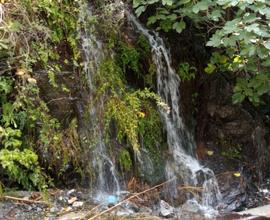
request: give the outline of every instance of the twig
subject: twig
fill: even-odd
[[[232,174],[238,171],[225,171],[227,172],[223,172],[215,175],[217,179],[218,178],[221,176],[229,174]]]
[[[3,196],[1,197],[0,198],[1,199],[10,200],[22,202],[29,203],[41,204],[49,206],[50,204],[47,202],[43,201],[39,201],[27,199],[20,198],[9,196]]]
[[[138,196],[146,193],[162,186],[167,184],[167,183],[171,182],[176,179],[174,178],[171,179],[165,182],[155,186],[151,188],[135,194],[136,195],[131,196],[128,198],[123,200],[117,204],[113,206],[108,209],[105,210],[100,213],[99,213],[88,219],[89,220],[93,220],[109,212],[118,207],[124,203],[134,198],[138,197]]]
[[[62,97],[60,98],[52,99],[47,102],[47,104],[51,104],[49,103],[54,102],[65,100],[72,101],[77,100],[77,98],[71,97]]]
[[[203,191],[203,187],[188,186],[181,186],[177,188],[180,190],[184,190],[193,191],[191,190],[201,192]]]

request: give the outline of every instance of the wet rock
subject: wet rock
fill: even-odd
[[[59,196],[58,200],[59,202],[63,202],[64,201],[64,197],[63,196]]]
[[[135,213],[134,212],[134,211],[130,209],[125,208],[121,208],[115,212],[115,215],[120,216],[129,216]]]
[[[140,150],[144,153],[141,153],[138,162],[138,169],[141,177],[149,183],[154,185],[165,180],[164,172],[165,173],[164,167],[165,168],[164,162],[165,162],[162,158],[158,158],[158,155],[156,155],[152,152],[147,151],[149,150],[144,149]]]
[[[242,215],[235,213],[231,213],[233,214],[230,214],[219,216],[215,219],[218,220],[238,220],[236,219],[243,220],[269,220],[270,218],[261,216],[253,216],[248,214],[244,214]]]
[[[177,219],[186,220],[205,220],[204,216],[196,213],[181,213],[179,214],[178,214],[176,219],[179,220]],[[210,218],[209,220],[211,219],[211,220],[214,218]]]
[[[140,209],[136,204],[131,202],[127,202],[125,206],[126,207],[129,209],[130,209],[135,212],[139,212],[140,210]]]
[[[58,207],[54,206],[55,207],[50,208],[50,213],[56,213],[60,211]]]
[[[143,206],[143,207],[140,208],[140,212],[143,213],[148,213],[149,214],[153,212],[153,210],[151,208]]]
[[[191,200],[188,200],[181,208],[183,212],[194,213],[198,213],[200,210],[199,204],[194,200],[195,201]]]
[[[75,196],[74,192],[75,193],[76,192],[75,189],[72,189],[67,192],[67,196]]]
[[[266,138],[268,135],[265,129],[260,126],[257,126],[252,134],[253,144],[256,150],[256,163],[257,171],[260,183],[263,183],[263,179],[268,175],[269,175],[270,157],[270,148],[266,140]]]
[[[228,211],[232,211],[236,210],[242,206],[245,203],[246,199],[246,185],[243,177],[237,177],[232,174],[234,173],[226,173],[218,176],[218,180],[220,188],[220,191],[223,197],[223,204],[224,202],[222,209]]]
[[[240,212],[238,213],[241,214],[248,214],[257,216],[261,216],[268,217],[270,218],[270,205],[267,205],[263,206],[247,210]]]
[[[33,207],[32,206],[28,206],[27,210],[29,211],[33,210]]]
[[[174,214],[174,208],[171,206],[166,202],[162,200],[160,202],[160,213],[159,213],[161,217],[169,218],[173,216]]]

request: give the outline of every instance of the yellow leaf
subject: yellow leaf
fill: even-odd
[[[239,172],[237,172],[233,174],[234,176],[239,177],[241,176],[241,173]]]
[[[207,154],[210,156],[212,156],[214,153],[215,152],[210,150],[206,152],[208,153]]]
[[[243,61],[243,59],[239,56],[235,56],[234,61],[233,59],[233,63],[242,63]]]
[[[145,117],[145,113],[143,112],[139,112],[138,115],[140,118],[144,118]]]

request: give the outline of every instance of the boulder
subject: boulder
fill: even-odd
[[[174,207],[170,206],[168,203],[163,200],[161,200],[160,203],[160,216],[162,217],[169,218],[173,216],[174,214]]]

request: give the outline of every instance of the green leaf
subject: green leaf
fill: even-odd
[[[220,32],[216,32],[210,39],[207,43],[206,46],[216,47],[220,47],[222,44],[222,42]]]
[[[138,17],[144,12],[145,12],[146,8],[146,6],[142,6],[138,7],[135,11],[135,12]]]
[[[153,24],[157,22],[158,19],[157,16],[152,16],[148,18],[147,24],[148,26]]]
[[[207,10],[209,6],[209,2],[210,1],[204,0],[197,3],[197,4],[193,6],[193,11],[196,15],[199,11]]]
[[[187,4],[188,3],[192,1],[190,0],[180,0],[178,4],[181,5]]]
[[[208,65],[204,70],[207,74],[211,74],[216,70],[216,66],[214,64],[210,63]]]
[[[21,24],[17,21],[13,21],[15,22],[10,22],[8,27],[10,32],[18,32],[20,30],[21,26]]]
[[[173,25],[173,29],[175,29],[177,33],[181,33],[186,27],[186,23],[183,21],[179,21],[181,22],[175,22]]]
[[[162,0],[162,4],[165,5],[172,6],[173,2],[173,0]]]
[[[233,93],[232,99],[234,104],[240,103],[245,99],[245,95],[244,95],[241,93],[235,93],[234,95]]]
[[[218,9],[214,10],[210,15],[208,15],[209,18],[215,21],[219,21],[219,18],[223,17],[222,16],[222,10]]]
[[[266,41],[262,44],[266,47],[264,48],[267,48],[269,51],[270,49],[270,40]]]

